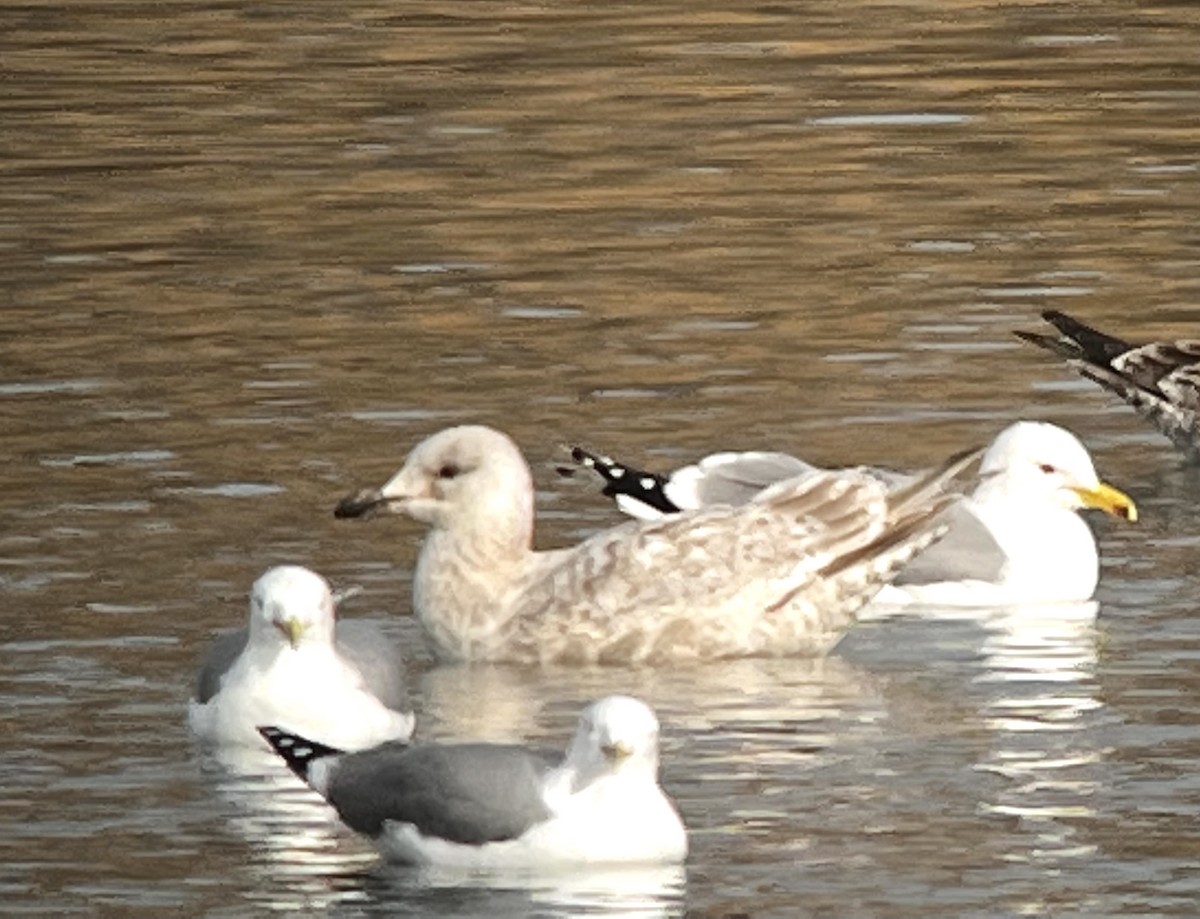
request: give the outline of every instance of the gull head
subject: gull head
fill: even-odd
[[[614,695],[596,701],[581,713],[578,727],[568,750],[566,764],[575,768],[580,786],[605,774],[624,772],[640,772],[656,777],[658,764],[659,723],[653,711],[643,702],[630,696]]]
[[[301,566],[285,565],[271,568],[258,578],[251,591],[249,624],[251,640],[283,642],[293,650],[309,642],[332,642],[334,633],[334,600],[328,583],[314,572]]]
[[[1132,522],[1137,520],[1137,507],[1128,495],[1099,479],[1088,451],[1070,431],[1049,423],[1022,421],[1009,426],[995,439],[984,455],[980,469],[981,489],[1003,495],[1017,495],[1044,500],[1071,510],[1097,509]]]
[[[334,511],[337,517],[361,517],[381,509],[404,514],[437,528],[470,527],[504,532],[515,527],[519,531],[532,531],[533,489],[529,468],[517,446],[505,434],[485,426],[458,426],[442,430],[423,441],[411,451],[402,469],[380,488],[365,489],[342,500]]]

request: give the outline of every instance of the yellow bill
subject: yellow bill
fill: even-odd
[[[1074,487],[1073,489],[1086,507],[1100,510],[1113,516],[1122,518],[1130,522],[1137,522],[1138,514],[1136,506],[1132,499],[1122,491],[1106,483],[1102,482],[1095,488]]]

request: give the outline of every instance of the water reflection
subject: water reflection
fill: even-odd
[[[872,681],[869,676],[844,660],[834,657],[823,659],[742,660],[664,668],[523,668],[503,666],[442,666],[421,675],[422,712],[417,731],[425,738],[432,736],[509,741],[553,737],[552,744],[565,743],[580,709],[594,699],[617,692],[638,696],[655,708],[663,725],[664,744],[690,757],[686,742],[718,730],[728,742],[729,732],[757,725],[797,724],[838,718],[845,707],[860,704]]]
[[[622,455],[679,461],[721,447],[785,446],[824,464],[856,460],[915,469],[1026,416],[1072,425],[1144,506],[1142,527],[1107,536],[1103,645],[1089,623],[886,623],[855,630],[839,660],[579,674],[438,670],[423,675],[421,737],[520,739],[560,749],[584,701],[613,690],[646,696],[664,720],[664,780],[694,831],[685,898],[693,915],[1195,915],[1197,830],[1197,481],[1163,440],[1078,380],[1023,352],[1008,332],[1056,302],[1141,337],[1174,334],[1196,319],[1196,4],[1015,3],[518,5],[295,0],[284,7],[151,3],[13,4],[6,41],[0,245],[6,264],[0,395],[9,460],[0,469],[8,530],[0,540],[5,811],[0,882],[6,914],[242,917],[261,905],[282,913],[521,916],[546,911],[529,891],[427,885],[420,875],[390,872],[302,791],[189,769],[181,710],[208,634],[244,615],[244,586],[271,561],[294,561],[368,587],[372,613],[407,629],[415,530],[334,527],[330,501],[431,430],[462,420],[504,426],[536,460],[582,437]],[[594,500],[561,495],[547,472],[539,499],[555,503],[538,539],[562,545],[597,523]],[[675,909],[674,890],[648,892],[638,907]]]
[[[687,876],[682,865],[599,870],[591,869],[517,873],[460,872],[427,868],[405,870],[389,869],[385,875],[387,900],[393,902],[402,897],[407,900],[433,899],[444,905],[449,894],[457,899],[478,897],[478,906],[489,912],[515,916],[523,915],[562,916],[594,915],[625,919],[650,919],[683,915]]]
[[[986,632],[981,648],[987,667],[985,673],[976,678],[978,682],[1002,684],[1012,689],[1022,686],[1049,683],[1085,684],[1094,688],[1098,636],[1096,622],[1099,605],[1095,600],[1079,603],[1034,605],[986,610],[980,621]],[[1080,712],[1099,704],[1089,695],[1088,702],[1076,700]]]
[[[983,693],[979,713],[982,725],[991,733],[986,752],[973,764],[976,770],[1004,779],[980,805],[981,813],[1016,819],[1016,834],[1002,857],[1009,861],[1029,862],[1041,871],[1058,871],[1065,862],[1095,855],[1095,845],[1079,841],[1075,822],[1093,817],[1105,753],[1095,734],[1096,716],[1103,705],[1098,696],[1096,601],[1081,603],[1000,608],[978,611],[976,620],[985,632],[980,648],[979,672],[971,680]]]
[[[996,780],[979,783],[977,811],[1011,828],[1011,832],[990,847],[1003,865],[1025,864],[1039,873],[1057,872],[1064,864],[1095,855],[1096,845],[1080,839],[1080,826],[1093,818],[1110,765],[1097,728],[1107,720],[1097,678],[1098,659],[1097,602],[974,609],[913,607],[874,626],[887,634],[887,651],[899,662],[919,656],[927,667],[955,670],[962,681],[960,722],[977,724],[978,742],[965,765],[974,773]],[[905,701],[905,711],[918,711],[926,702],[911,696]],[[909,716],[896,712],[903,723]]]
[[[219,801],[227,829],[242,839],[252,856],[248,869],[254,879],[252,883],[275,909],[292,909],[300,902],[308,906],[326,905],[344,899],[339,879],[370,869],[379,861],[373,848],[343,825],[332,808],[323,799],[293,775],[273,753],[264,748],[237,747],[198,754],[211,793]]]
[[[991,689],[980,714],[994,735],[994,745],[976,767],[1006,780],[992,800],[980,803],[984,813],[1016,819],[1019,835],[1029,839],[1006,857],[1036,864],[1041,871],[1057,871],[1067,862],[1096,855],[1096,845],[1079,840],[1076,822],[1094,817],[1105,752],[1095,729],[1103,704],[1098,697],[1096,602],[1031,609],[1000,611],[988,621],[988,636],[982,647],[988,667],[975,681]]]

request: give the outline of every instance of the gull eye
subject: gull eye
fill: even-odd
[[[1053,474],[1058,471],[1054,465],[1046,463],[1041,463],[1039,468],[1043,473],[1048,474]]]
[[[437,477],[441,479],[447,480],[455,478],[460,474],[461,470],[458,466],[452,463],[448,463],[441,466],[437,473]]]

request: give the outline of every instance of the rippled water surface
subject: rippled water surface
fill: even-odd
[[[881,916],[1195,916],[1200,898],[1200,659],[1198,475],[1130,412],[1009,334],[1060,307],[1133,336],[1194,334],[1200,273],[1200,12],[1190,3],[515,3],[10,2],[4,7],[0,93],[0,414],[4,435],[0,545],[0,899],[8,916],[493,915]],[[535,464],[543,546],[562,544],[617,518],[597,497],[553,475],[559,444],[579,440],[646,464],[667,466],[727,446],[791,448],[818,462],[931,463],[1023,416],[1057,421],[1086,439],[1104,476],[1140,501],[1138,527],[1097,523],[1105,562],[1097,623],[1070,616],[863,623],[828,661],[751,661],[659,671],[431,668],[409,614],[409,577],[421,531],[399,518],[352,526],[329,513],[342,493],[388,476],[415,440],[448,423],[478,420],[510,431]],[[693,833],[685,871],[470,879],[386,867],[285,775],[249,780],[192,748],[182,720],[198,656],[215,631],[241,623],[254,576],[284,560],[366,588],[342,612],[387,622],[412,650],[414,691],[425,736],[564,741],[582,702],[615,689],[645,696],[664,719],[664,778]]]

